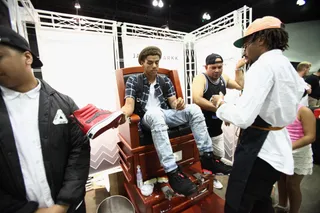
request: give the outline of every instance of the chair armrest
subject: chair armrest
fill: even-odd
[[[140,121],[140,117],[138,115],[134,114],[132,114],[127,121],[127,122],[119,126],[119,136],[121,141],[126,144],[132,149],[134,149],[140,146],[140,142],[139,131],[138,125]]]
[[[137,114],[133,114],[129,117],[130,123],[130,125],[134,124],[138,124],[140,122],[140,118]]]

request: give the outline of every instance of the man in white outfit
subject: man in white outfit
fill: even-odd
[[[223,95],[215,95],[212,101],[217,108],[217,117],[226,122],[229,122],[243,129],[239,141],[235,154],[233,168],[229,179],[226,197],[225,213],[246,213],[250,212],[269,213],[274,212],[270,196],[274,183],[279,179],[281,172],[292,176],[294,169],[292,151],[292,143],[287,131],[284,127],[292,123],[296,117],[298,105],[305,92],[305,84],[287,58],[283,55],[283,51],[288,48],[288,33],[284,30],[284,26],[280,20],[274,17],[268,16],[256,20],[248,27],[243,38],[241,38],[233,44],[237,47],[245,47],[245,55],[251,65],[247,72],[243,92],[236,104],[226,103],[223,99]]]

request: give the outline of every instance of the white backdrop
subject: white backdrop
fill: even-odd
[[[54,88],[60,92],[70,96],[80,108],[85,106],[90,103],[96,105],[97,107],[113,111],[116,109],[116,100],[117,96],[115,75],[113,43],[113,39],[112,35],[97,33],[62,30],[43,28],[37,29],[37,35],[40,58],[44,64],[42,71],[43,79],[47,82]],[[102,161],[105,160],[113,164],[117,158],[116,144],[118,141],[117,130],[110,130],[91,142],[91,165],[93,169],[98,168]]]
[[[178,70],[179,77],[184,96],[185,99],[185,92],[184,90],[185,86],[184,78],[185,80],[184,61],[184,46],[183,42],[177,42],[157,39],[137,38],[139,37],[124,36],[122,39],[123,44],[123,48],[124,66],[125,67],[139,66],[138,59],[139,54],[144,47],[151,46],[156,46],[160,48],[162,52],[162,58],[159,65],[162,68],[170,69],[174,70]]]
[[[206,71],[204,67],[206,58],[209,54],[214,53],[221,55],[224,61],[223,72],[229,76],[229,77],[234,78],[235,74],[234,72],[236,63],[241,58],[242,50],[239,48],[234,47],[233,42],[242,36],[242,31],[241,26],[234,26],[222,31],[213,34],[198,40],[195,44],[195,49],[197,60],[197,68],[198,74]]]
[[[208,36],[198,40],[195,44],[195,48],[197,65],[197,73],[199,74],[205,72],[205,59],[209,54],[214,53],[221,55],[224,61],[223,69],[223,73],[227,74],[230,78],[235,79],[235,68],[236,64],[241,58],[242,54],[242,50],[233,46],[233,42],[242,36],[242,31],[241,26],[235,26],[230,28]],[[239,92],[234,90],[228,90],[226,98],[227,101],[235,101],[239,94]]]
[[[235,79],[235,67],[237,62],[241,59],[242,55],[242,50],[238,48],[234,47],[233,42],[242,36],[242,29],[240,25],[237,25],[213,34],[198,40],[195,44],[195,49],[197,60],[197,73],[199,74],[205,72],[205,59],[209,54],[214,53],[221,55],[224,61],[223,69],[223,73],[227,74],[230,78]],[[225,148],[227,156],[226,157],[230,159],[233,154],[237,138],[235,134],[237,128],[231,124],[228,128],[224,124],[222,128],[224,132],[225,142]],[[239,96],[239,91],[235,90],[231,90],[227,89],[227,94],[225,100],[230,103],[235,103]]]

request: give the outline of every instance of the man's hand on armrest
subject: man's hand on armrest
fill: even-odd
[[[121,109],[123,112],[123,114],[119,122],[119,125],[124,124],[126,122],[127,118],[131,116],[133,114],[135,101],[133,98],[126,98],[125,103],[125,104]]]

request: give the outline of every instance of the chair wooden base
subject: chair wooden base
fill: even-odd
[[[213,193],[213,176],[211,175],[203,176],[202,184],[192,175],[196,173],[201,172],[201,167],[200,162],[195,162],[197,163],[187,166],[185,166],[182,170],[189,176],[192,181],[198,185],[198,193],[190,197],[180,197],[176,196],[170,200],[166,199],[161,189],[164,186],[169,184],[156,184],[152,195],[148,197],[143,196],[138,189],[135,184],[131,184],[126,181],[124,185],[130,199],[133,203],[138,213],[157,213],[166,212],[171,213],[180,212],[190,207]]]
[[[156,177],[160,177],[166,175],[161,165],[156,151],[153,145],[144,146],[139,148],[133,149],[125,142],[120,141],[118,145],[120,160],[120,164],[123,170],[125,176],[128,182],[132,184],[136,184],[136,169],[139,164],[142,172],[143,180],[147,180]],[[180,153],[181,157],[177,164],[183,167],[193,164],[199,161],[199,153],[195,142],[192,135],[187,135],[183,141],[183,142],[179,141],[177,138],[172,140],[172,149],[174,153]]]
[[[209,196],[213,194],[213,176],[204,176],[202,181],[198,181],[192,174],[201,173],[201,168],[198,149],[192,134],[182,128],[178,128],[171,136],[170,141],[175,158],[177,163],[182,169],[189,176],[193,182],[201,183],[198,188],[200,192],[191,198],[174,197],[170,201],[166,199],[159,184],[157,184],[152,195],[148,197],[144,197],[136,186],[137,167],[140,166],[143,180],[147,180],[152,178],[164,176],[165,173],[161,165],[156,151],[150,140],[145,137],[140,141],[142,137],[139,131],[139,123],[141,118],[134,113],[127,122],[119,127],[119,137],[121,142],[118,143],[120,162],[124,175],[126,179],[124,185],[131,200],[134,204],[137,212],[142,213],[150,213],[179,212],[183,211]],[[124,106],[125,102],[125,88],[126,80],[132,75],[144,73],[143,66],[138,67],[125,68],[116,71],[116,75],[120,107]],[[157,74],[165,75],[170,79],[174,86],[177,98],[183,96],[178,73],[176,70],[169,70],[160,68]]]
[[[209,195],[202,200],[197,203],[181,213],[224,213],[224,209],[225,201],[221,198],[215,194],[214,193],[210,195]]]

